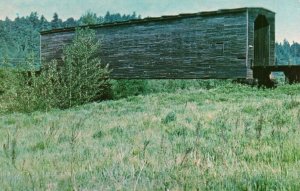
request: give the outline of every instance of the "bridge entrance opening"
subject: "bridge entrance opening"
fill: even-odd
[[[254,40],[254,66],[267,66],[269,65],[270,57],[270,25],[267,20],[267,19],[264,15],[260,15],[256,18],[255,22]]]

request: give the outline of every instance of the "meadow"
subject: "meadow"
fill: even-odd
[[[300,190],[300,85],[281,85],[274,89],[257,88],[225,81],[203,81],[199,80],[175,81],[139,81],[134,84],[147,84],[147,89],[128,90],[132,95],[121,94],[126,92],[126,87],[116,83],[119,91],[114,100],[92,103],[63,110],[54,109],[46,112],[20,113],[2,113],[0,117],[0,190],[229,190]]]

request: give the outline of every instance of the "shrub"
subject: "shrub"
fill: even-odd
[[[231,81],[209,80],[194,80],[176,79],[178,80],[170,79],[159,80],[149,79],[143,79],[139,80],[112,80],[112,90],[114,99],[125,98],[130,96],[143,95],[153,93],[169,92],[167,93],[175,92],[179,90],[198,89],[208,89],[206,90],[212,89],[223,86],[229,83]]]
[[[99,100],[104,93],[108,91],[109,85],[109,74],[110,72],[107,64],[106,66],[102,65],[100,59],[95,57],[96,53],[100,47],[100,43],[96,40],[94,31],[87,29],[77,29],[74,40],[72,44],[64,48],[63,55],[64,53],[64,62],[62,67],[57,68],[59,76],[60,85],[59,98],[60,103],[59,104],[62,108],[66,108],[87,103],[91,101]]]
[[[5,67],[1,67],[0,70],[0,95],[1,95],[8,91],[11,87],[13,80],[12,81],[13,77],[13,73],[11,68]]]
[[[13,100],[10,106],[10,110],[25,112],[31,112],[37,110],[47,110],[53,108],[58,108],[63,109],[83,104],[101,99],[103,95],[107,92],[110,86],[109,81],[109,72],[108,65],[102,65],[99,58],[95,58],[95,54],[100,47],[100,43],[96,40],[94,31],[87,29],[77,29],[72,43],[64,48],[63,55],[63,63],[59,64],[55,59],[49,63],[44,64],[41,69],[41,71],[37,76],[37,71],[35,65],[34,56],[30,55],[25,64],[26,67],[15,69],[17,71],[15,76],[14,85],[14,91],[6,91],[1,99],[8,98]],[[0,90],[4,89],[8,86],[12,86],[7,82],[5,82],[0,84]],[[0,79],[2,75],[10,81],[13,81],[6,77],[10,75],[0,73]]]
[[[129,97],[130,96],[135,96],[143,94],[146,94],[148,87],[148,81],[146,80],[114,80],[112,84],[113,97],[116,99]]]
[[[19,100],[18,98],[20,97],[19,94],[21,87],[22,89],[21,81],[24,80],[22,73],[19,69],[7,64],[1,66],[0,71],[0,101],[1,99],[0,106],[0,111],[7,111],[13,109],[13,110],[17,109],[18,104]]]

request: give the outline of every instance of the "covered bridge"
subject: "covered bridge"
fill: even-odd
[[[252,79],[260,76],[263,72],[258,72],[254,69],[257,65],[262,68],[275,65],[275,13],[263,8],[239,8],[189,14],[183,14],[172,16],[166,16],[121,22],[93,25],[88,28],[95,29],[97,38],[101,41],[101,48],[98,53],[103,63],[109,64],[112,70],[111,77],[115,79],[206,79],[210,78],[219,79]],[[41,32],[41,55],[42,63],[55,59],[62,62],[62,52],[63,46],[71,42],[74,36],[75,28],[65,28]]]

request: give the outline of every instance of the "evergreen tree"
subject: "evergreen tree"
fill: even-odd
[[[32,28],[38,28],[40,23],[40,20],[39,20],[37,12],[31,12],[30,17],[29,15],[28,20],[32,23],[30,24],[34,27]]]
[[[106,22],[112,22],[112,18],[110,13],[108,10],[104,18],[104,22],[108,23]]]
[[[54,13],[53,18],[51,22],[51,26],[53,29],[57,28],[61,28],[62,26],[62,21],[63,20],[59,19],[59,17],[57,13]]]
[[[39,28],[43,31],[43,30],[47,30],[50,29],[51,26],[50,25],[46,18],[42,15],[40,18],[40,24]]]
[[[79,20],[80,25],[87,25],[98,24],[98,19],[96,14],[90,11],[89,11],[85,13]]]
[[[68,18],[63,24],[64,27],[76,27],[78,25],[75,19],[71,17],[72,18]]]

